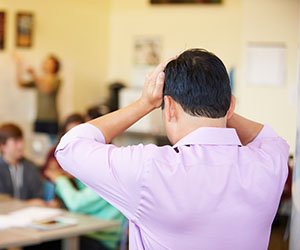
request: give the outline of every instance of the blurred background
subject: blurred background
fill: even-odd
[[[36,114],[35,91],[17,88],[16,80],[16,66],[13,58],[16,53],[22,60],[25,66],[41,69],[41,63],[47,54],[53,53],[59,57],[62,66],[61,71],[62,83],[58,96],[59,120],[63,121],[67,115],[76,112],[85,112],[89,107],[96,106],[104,113],[127,104],[139,95],[145,73],[153,68],[159,61],[180,53],[186,49],[196,47],[204,48],[214,53],[222,59],[230,75],[233,92],[237,99],[237,112],[250,118],[270,125],[290,143],[292,156],[295,152],[297,117],[297,91],[299,68],[300,0],[230,0],[216,1],[212,4],[195,3],[185,4],[155,4],[148,0],[53,0],[49,1],[29,0],[0,0],[0,14],[4,12],[4,20],[2,30],[2,46],[0,53],[0,123],[8,121],[17,123],[24,129],[27,143],[27,152],[41,162],[51,143],[47,138],[32,133],[32,125]],[[31,42],[29,46],[18,45],[17,15],[21,13],[31,15],[32,21],[29,38]],[[159,111],[151,117],[147,117],[131,132],[162,135],[163,130],[157,118]],[[275,243],[272,249],[285,249],[286,243]]]

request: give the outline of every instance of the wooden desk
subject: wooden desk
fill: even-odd
[[[0,202],[11,200],[11,197],[7,195],[4,194],[0,194]]]
[[[75,250],[79,249],[79,240],[78,236],[89,233],[105,229],[119,226],[119,222],[107,221],[101,220],[94,217],[78,214],[66,212],[63,216],[66,217],[75,218],[78,224],[77,225],[59,229],[46,231],[42,231],[29,228],[14,228],[10,229],[0,230],[0,249],[5,248],[20,247],[37,244],[53,240],[63,239],[63,249],[70,250]],[[24,202],[16,200],[11,200],[9,201],[0,202],[0,214],[4,214],[15,211],[22,208],[29,207]]]

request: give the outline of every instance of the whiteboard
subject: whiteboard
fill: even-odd
[[[286,48],[284,45],[250,44],[247,48],[246,75],[246,79],[249,84],[260,85],[279,86],[284,84],[286,77]]]

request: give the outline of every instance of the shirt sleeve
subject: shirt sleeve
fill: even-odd
[[[90,124],[81,124],[69,131],[61,140],[56,149],[56,157],[61,166],[68,172],[80,180],[89,187],[96,191],[99,195],[118,209],[131,220],[133,218],[140,201],[143,179],[146,172],[145,163],[145,155],[149,156],[149,152],[153,149],[154,145],[145,146],[141,145],[124,147],[119,147],[109,144],[105,144],[105,140],[103,135],[99,129]]]
[[[253,141],[246,146],[253,150],[257,152],[261,158],[262,162],[266,162],[268,166],[272,166],[275,172],[282,174],[282,182],[285,182],[287,176],[288,168],[289,145],[284,139],[277,135],[277,133],[268,125],[264,125],[264,127]]]
[[[253,147],[258,147],[265,150],[270,151],[274,154],[278,153],[288,159],[289,150],[289,146],[287,142],[284,139],[277,135],[277,133],[268,125],[264,125],[263,129],[260,132],[254,140],[246,146]]]

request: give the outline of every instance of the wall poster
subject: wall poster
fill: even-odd
[[[5,12],[1,11],[0,14],[0,50],[3,50],[5,47]]]
[[[33,14],[28,12],[18,12],[16,18],[16,46],[19,47],[23,47],[27,48],[32,47],[33,39]]]

